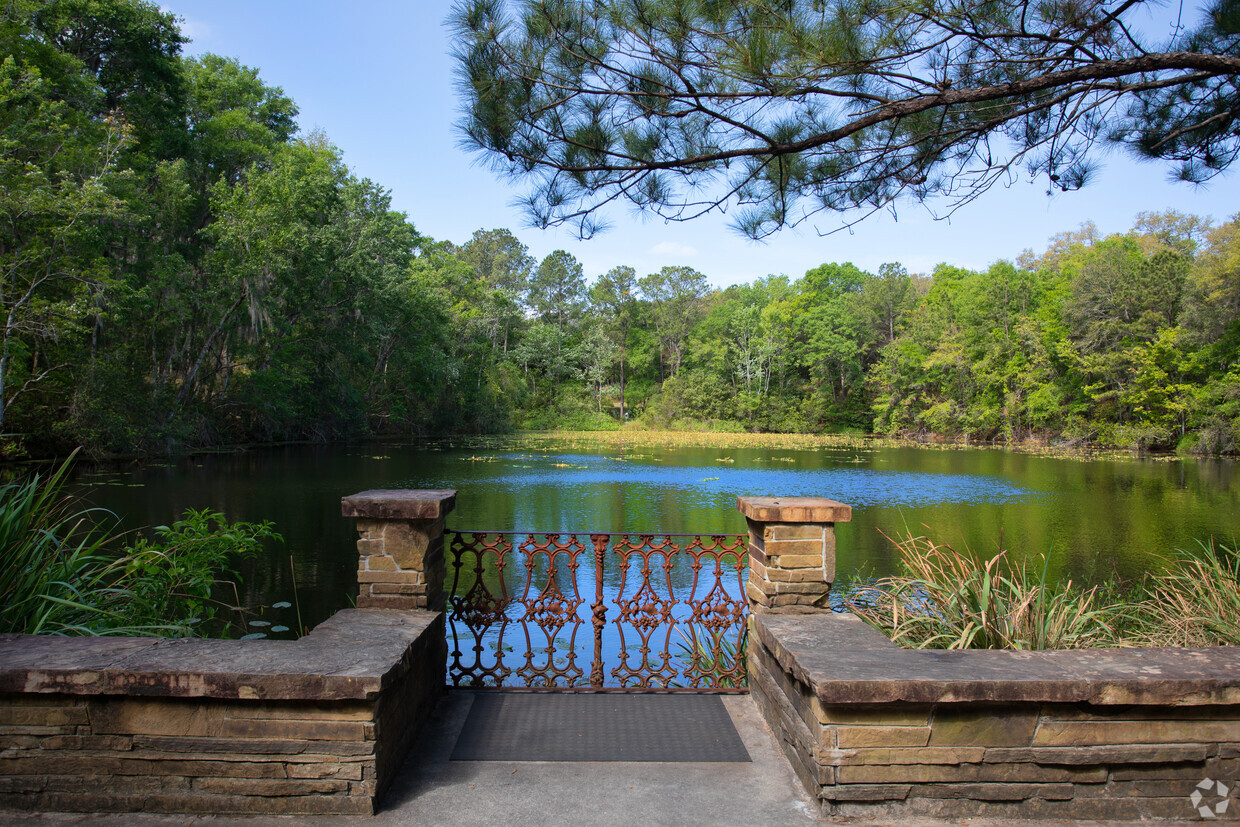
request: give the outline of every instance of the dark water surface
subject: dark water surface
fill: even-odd
[[[129,528],[167,523],[189,507],[222,510],[232,520],[272,520],[286,540],[262,559],[242,563],[243,600],[252,607],[293,600],[292,558],[303,623],[311,626],[348,605],[357,592],[354,521],[340,517],[340,497],[374,488],[455,488],[459,493],[448,529],[705,533],[742,533],[746,525],[736,509],[736,496],[825,496],[853,506],[853,523],[837,526],[839,576],[881,576],[895,570],[893,550],[880,531],[896,536],[909,530],[984,554],[993,553],[1001,536],[1018,561],[1050,551],[1052,577],[1090,584],[1117,578],[1133,579],[1159,564],[1157,556],[1213,536],[1230,542],[1240,534],[1240,498],[1234,461],[1167,459],[1098,460],[1057,458],[992,450],[687,448],[674,447],[520,450],[501,438],[399,444],[284,447],[188,458],[169,464],[116,467],[79,464],[77,479],[93,503],[115,512]],[[293,627],[291,617],[268,611],[264,616]]]

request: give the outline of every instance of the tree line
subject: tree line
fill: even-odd
[[[669,265],[647,275],[623,265],[588,280],[581,263],[562,250],[537,261],[508,229],[480,230],[460,244],[420,235],[379,184],[354,176],[325,136],[298,132],[296,103],[236,59],[180,54],[185,40],[173,16],[138,0],[14,0],[0,19],[0,296],[4,320],[0,354],[0,425],[6,453],[53,453],[79,444],[96,453],[158,453],[217,444],[507,430],[516,427],[682,427],[787,431],[851,430],[1006,441],[1060,439],[1078,443],[1235,452],[1240,436],[1240,217],[1221,225],[1174,213],[1142,216],[1130,232],[1103,238],[1091,227],[1053,239],[1049,249],[976,272],[943,264],[922,276],[891,262],[872,274],[847,263],[824,264],[795,279],[776,274],[719,290],[694,268]]]

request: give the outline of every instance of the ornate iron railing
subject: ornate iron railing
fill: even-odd
[[[590,534],[460,531],[448,533],[450,588],[448,603],[449,679],[453,686],[546,689],[744,691],[747,605],[744,589],[747,560],[747,535]]]

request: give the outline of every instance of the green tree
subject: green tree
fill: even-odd
[[[522,319],[520,302],[528,294],[530,278],[534,267],[534,258],[528,254],[528,248],[506,229],[478,230],[457,252],[458,257],[473,268],[476,278],[483,280],[491,288],[485,299],[486,324],[489,328],[493,353],[507,353],[511,334],[520,327]]]
[[[619,370],[620,421],[626,421],[625,398],[626,376],[625,371],[628,352],[628,340],[634,324],[637,295],[636,271],[632,267],[617,266],[598,278],[589,293],[590,303],[612,344]]]
[[[670,357],[672,376],[678,374],[690,332],[703,315],[703,300],[709,289],[705,276],[692,268],[683,266],[666,266],[657,273],[646,276],[638,283],[642,294],[650,303],[655,328],[662,345],[663,363]]]
[[[586,237],[604,224],[598,210],[617,199],[675,221],[731,207],[739,230],[758,238],[821,212],[873,211],[901,197],[964,203],[1023,166],[1054,189],[1075,189],[1089,180],[1095,145],[1112,140],[1173,164],[1185,180],[1202,181],[1228,166],[1240,150],[1236,79],[1240,74],[1240,20],[1235,0],[1213,0],[1179,37],[1136,25],[1141,3],[936,0],[915,5],[828,0],[673,2],[666,0],[599,0],[591,3],[460,0],[451,16],[466,107],[462,130],[499,170],[531,180],[530,211],[540,226],[568,222]]]
[[[100,222],[122,219],[127,211],[115,192],[124,175],[119,159],[129,139],[123,126],[115,120],[98,120],[54,97],[54,88],[42,78],[38,70],[10,56],[0,61],[0,311],[3,315],[3,338],[0,344],[0,429],[17,399],[68,364],[47,356],[46,346],[63,336],[77,336],[79,323],[110,277],[101,237]]]
[[[97,118],[108,116],[128,124],[135,138],[135,151],[153,160],[175,157],[184,150],[185,86],[180,55],[181,46],[189,41],[180,31],[174,15],[155,4],[138,0],[53,0],[31,4],[7,4],[12,15],[15,5],[35,8],[29,21],[31,37],[53,48],[56,58],[45,52],[50,63],[67,57],[76,64],[77,72],[92,81],[103,94],[84,98],[66,97],[74,105],[84,105],[86,113]]]
[[[585,284],[583,268],[574,256],[562,250],[556,250],[543,259],[530,280],[529,304],[544,322],[554,322],[562,338],[570,327],[579,321],[585,305]]]

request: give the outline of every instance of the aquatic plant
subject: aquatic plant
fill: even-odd
[[[0,632],[42,634],[191,636],[228,633],[229,621],[219,614],[223,608],[240,611],[211,597],[232,559],[253,555],[266,539],[280,539],[269,523],[228,523],[223,515],[207,510],[186,512],[179,521],[153,529],[153,539],[140,536],[128,545],[114,531],[116,516],[100,509],[85,508],[62,490],[72,461],[72,457],[49,474],[38,473],[0,488]]]
[[[748,630],[747,626],[741,627],[737,641],[732,639],[726,630],[714,632],[704,630],[700,632],[693,627],[676,626],[678,636],[676,660],[684,666],[677,671],[690,681],[687,685],[679,680],[671,682],[673,687],[698,686],[720,689],[729,688],[742,688],[748,685],[747,679],[746,658]]]
[[[1197,552],[1179,550],[1169,561],[1166,569],[1150,576],[1146,586],[1149,596],[1139,607],[1142,620],[1134,637],[1142,645],[1185,646],[1240,645],[1240,551],[1235,544],[1227,546],[1211,540],[1199,543]]]
[[[905,574],[879,579],[871,584],[854,586],[844,602],[847,608],[900,644],[912,648],[975,649],[1056,649],[1116,645],[1116,618],[1131,611],[1125,604],[1103,605],[1098,586],[1087,590],[1074,589],[1071,582],[1059,585],[1047,581],[1048,561],[1044,558],[1040,574],[1025,564],[1013,565],[1004,549],[984,560],[910,532],[905,538],[892,541],[898,549]]]

